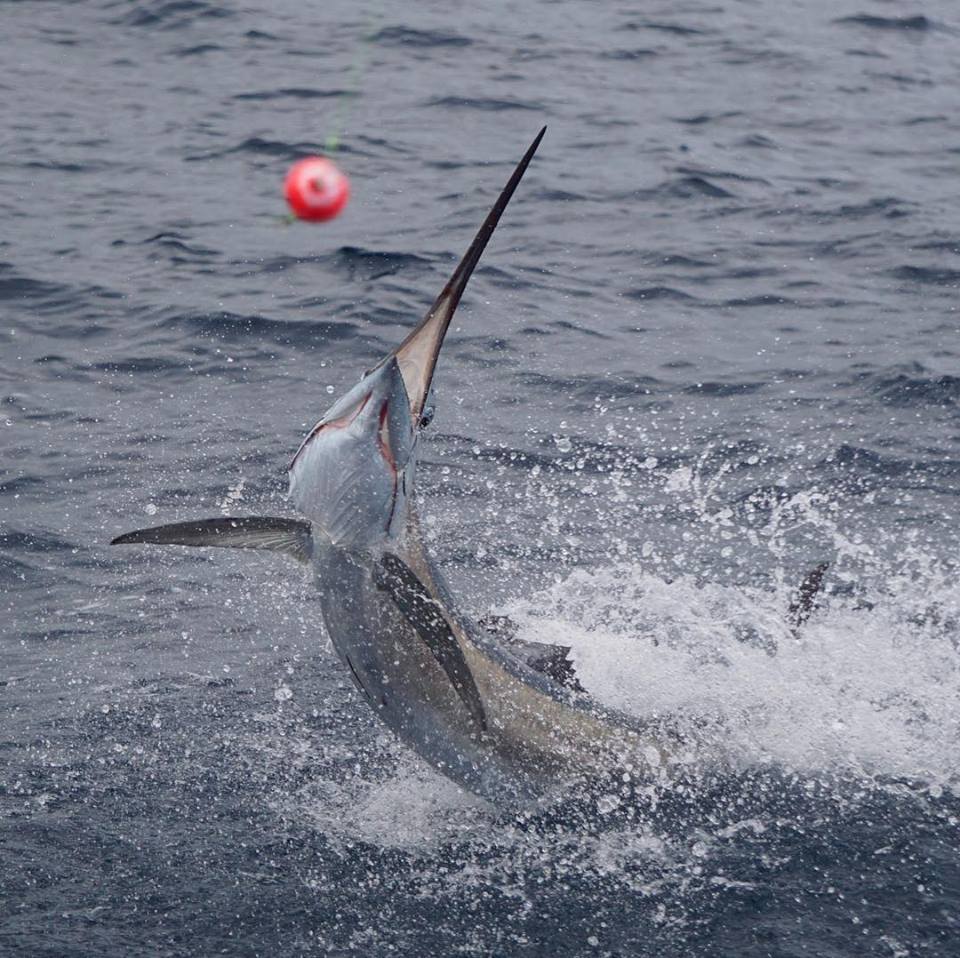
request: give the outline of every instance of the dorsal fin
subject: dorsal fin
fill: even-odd
[[[217,547],[274,551],[288,555],[302,562],[308,562],[313,551],[311,523],[301,520],[279,517],[219,517],[164,525],[130,532],[114,538],[110,544],[169,544],[196,547]]]
[[[522,639],[518,637],[519,626],[507,616],[488,614],[479,619],[478,624],[498,640],[501,644],[529,667],[547,676],[566,688],[579,692],[586,691],[578,679],[574,665],[570,658],[571,647]]]

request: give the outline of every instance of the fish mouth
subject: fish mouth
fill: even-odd
[[[443,340],[469,280],[486,246],[547,130],[544,125],[518,164],[480,228],[473,241],[425,317],[408,335],[379,365],[384,365],[394,358],[398,364],[409,400],[412,421],[419,427],[423,414]]]

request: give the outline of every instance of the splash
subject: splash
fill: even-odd
[[[274,810],[283,817],[323,832],[334,847],[344,854],[358,841],[415,855],[430,856],[446,842],[467,840],[480,834],[488,826],[490,811],[488,806],[410,755],[398,743],[382,738],[366,749],[368,761],[372,752],[377,754],[378,771],[361,771],[358,765],[354,775],[312,780],[292,793],[274,802]]]
[[[568,645],[582,683],[602,702],[643,718],[652,713],[698,715],[722,730],[723,757],[742,769],[771,765],[807,776],[851,776],[870,780],[903,779],[922,784],[936,796],[946,788],[960,794],[960,659],[957,642],[960,588],[932,563],[921,576],[919,556],[904,556],[903,569],[860,597],[830,595],[799,634],[793,635],[786,616],[787,596],[779,590],[704,583],[689,575],[667,580],[644,562],[623,563],[592,571],[579,570],[528,599],[514,601],[505,611],[520,624],[522,638]]]

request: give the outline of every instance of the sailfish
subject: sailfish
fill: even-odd
[[[336,402],[308,433],[289,464],[289,497],[300,517],[218,517],[139,530],[116,537],[112,544],[156,544],[265,550],[283,553],[309,566],[316,585],[323,624],[336,652],[372,712],[427,763],[468,790],[496,803],[527,800],[582,782],[597,782],[614,775],[649,783],[671,780],[695,759],[695,735],[656,715],[643,720],[604,707],[582,690],[564,647],[525,642],[473,621],[457,609],[452,594],[425,548],[414,491],[417,455],[431,416],[431,387],[441,347],[467,283],[546,131],[544,126],[521,159],[463,257],[424,318],[405,339]]]

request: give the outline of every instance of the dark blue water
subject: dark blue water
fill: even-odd
[[[19,956],[244,955],[948,956],[960,954],[960,591],[956,584],[960,466],[958,11],[947,0],[602,4],[216,4],[199,1],[0,4],[0,402],[0,953]],[[108,548],[112,535],[139,526],[203,515],[282,513],[288,457],[331,398],[398,340],[429,304],[539,125],[550,130],[466,295],[438,372],[438,410],[419,476],[431,548],[468,610],[510,613],[527,636],[572,644],[582,680],[600,699],[636,713],[693,711],[722,729],[714,771],[695,787],[532,810],[520,816],[471,800],[396,744],[353,693],[322,632],[311,588],[282,558]],[[336,133],[355,194],[345,215],[327,226],[283,225],[279,184],[288,165]],[[796,639],[783,612],[805,569],[830,560],[825,602]]]

